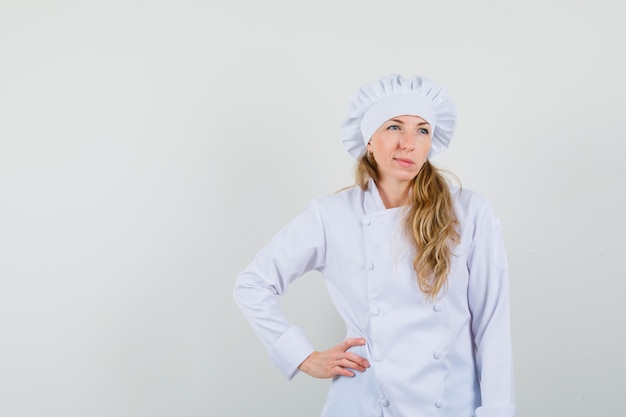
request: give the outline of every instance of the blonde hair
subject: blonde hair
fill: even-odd
[[[427,160],[416,177],[411,182],[409,194],[409,202],[406,207],[405,230],[415,249],[413,264],[420,290],[425,294],[427,299],[432,300],[439,294],[442,289],[447,290],[447,281],[450,270],[452,253],[452,247],[460,242],[460,236],[457,228],[458,222],[448,184],[441,171],[435,167]],[[367,189],[370,178],[377,182],[379,177],[375,162],[367,153],[358,160],[355,173],[356,184],[364,190]]]

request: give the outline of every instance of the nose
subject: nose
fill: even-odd
[[[399,146],[400,145],[401,149],[406,149],[410,151],[414,150],[415,145],[414,144],[414,138],[412,133],[407,130],[401,135],[400,142]]]

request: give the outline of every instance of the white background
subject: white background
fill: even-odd
[[[300,375],[288,383],[274,367],[231,298],[234,279],[269,237],[317,196],[352,184],[353,161],[339,143],[339,126],[357,86],[391,73],[420,74],[445,84],[459,106],[459,126],[451,148],[433,162],[458,174],[464,187],[486,194],[503,223],[511,272],[513,332],[519,416],[623,416],[625,309],[624,238],[626,234],[626,122],[626,28],[623,1],[574,1],[294,1],[140,1],[0,0],[0,416],[92,417],[111,416],[319,416],[329,382]],[[284,302],[289,317],[305,329],[320,350],[342,340],[342,327],[317,274],[310,274],[294,284]]]

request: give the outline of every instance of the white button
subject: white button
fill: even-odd
[[[442,353],[439,351],[435,351],[433,355],[434,359],[438,360],[439,359],[442,357]]]
[[[380,400],[380,405],[384,407],[389,407],[390,404],[388,399],[384,398]]]
[[[375,361],[382,361],[383,357],[381,354],[375,354],[373,357]]]
[[[436,313],[437,312],[441,311],[442,308],[440,304],[435,304],[433,305],[433,309]]]
[[[367,265],[367,269],[372,270],[374,269],[374,264],[371,262],[370,261]]]
[[[438,399],[435,403],[435,407],[440,408],[442,408],[444,405],[443,401],[439,400]]]
[[[380,313],[380,309],[377,307],[372,307],[371,312],[372,316],[378,316]]]
[[[365,226],[369,226],[371,223],[370,219],[366,218],[363,218],[362,220],[362,224]]]

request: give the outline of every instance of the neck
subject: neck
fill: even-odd
[[[384,206],[388,209],[402,206],[407,203],[409,191],[409,182],[397,182],[389,183],[381,181],[377,185],[378,190]]]

